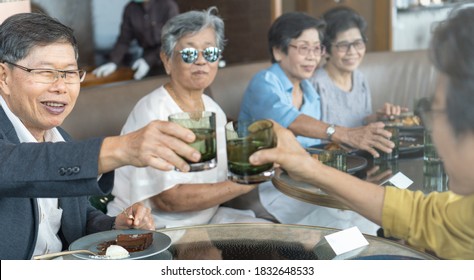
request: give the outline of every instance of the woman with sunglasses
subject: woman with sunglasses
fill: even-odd
[[[367,28],[366,22],[361,16],[351,9],[346,7],[337,7],[325,13],[323,17],[327,25],[325,31],[323,43],[327,51],[325,64],[316,70],[313,76],[310,80],[321,98],[321,108],[322,120],[339,126],[354,127],[361,126],[367,123],[377,121],[377,115],[384,116],[398,115],[407,109],[387,103],[375,114],[372,113],[371,93],[367,81],[358,68],[365,55],[367,38],[365,33]]]
[[[213,14],[217,10],[213,7],[205,11],[192,11],[181,14],[169,20],[163,27],[161,57],[170,81],[141,99],[134,108],[123,128],[122,133],[136,130],[155,119],[167,120],[169,115],[180,112],[209,111],[216,113],[217,167],[209,170],[188,173],[176,171],[165,172],[149,168],[122,168],[117,171],[113,194],[115,198],[108,206],[108,213],[119,213],[129,201],[142,201],[152,209],[152,213],[158,227],[169,227],[213,223],[229,222],[266,221],[261,219],[257,219],[251,210],[239,210],[218,206],[227,201],[254,189],[255,185],[242,185],[227,181],[227,159],[224,127],[226,122],[226,116],[222,109],[209,97],[203,91],[214,81],[218,68],[218,61],[224,46],[224,24],[221,18]]]

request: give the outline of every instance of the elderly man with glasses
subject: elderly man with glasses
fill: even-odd
[[[80,141],[73,141],[67,133],[59,127],[72,110],[79,95],[80,85],[86,74],[77,64],[78,52],[77,45],[71,29],[45,15],[32,13],[13,15],[0,25],[0,212],[4,215],[0,221],[1,232],[0,259],[30,259],[35,255],[57,252],[68,248],[70,243],[85,235],[106,230],[132,228],[155,229],[149,209],[140,203],[124,206],[125,210],[113,218],[92,207],[88,200],[88,195],[104,195],[112,190],[114,178],[114,169],[125,165],[148,166],[165,170],[169,170],[177,166],[182,170],[189,170],[189,166],[175,151],[192,161],[199,160],[200,154],[186,143],[194,140],[195,136],[191,131],[171,123],[156,121],[139,130],[126,135]]]

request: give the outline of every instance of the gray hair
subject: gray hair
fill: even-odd
[[[69,43],[74,48],[76,61],[78,58],[78,49],[76,40],[73,34],[73,30],[54,19],[44,14],[34,13],[20,13],[7,18],[0,26],[0,62],[6,61],[14,63],[27,57],[33,47],[40,46],[46,46],[55,43]]]
[[[216,36],[216,41],[217,47],[223,51],[225,43],[224,30],[224,23],[222,19],[213,13],[217,13],[217,8],[213,6],[207,10],[201,11],[191,11],[180,14],[172,18],[163,26],[161,39],[162,43],[161,49],[167,57],[171,57],[173,53],[174,48],[179,40],[183,37],[190,34],[196,34],[202,30],[210,27],[214,29]]]

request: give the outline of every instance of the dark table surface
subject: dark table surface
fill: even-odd
[[[165,254],[170,254],[171,258],[180,260],[205,259],[246,260],[269,260],[273,259],[288,260],[326,260],[335,258],[335,255],[325,241],[324,236],[339,231],[332,229],[320,227],[297,225],[271,224],[222,224],[218,225],[209,225],[175,228],[161,230],[159,231],[171,237],[173,243]],[[369,235],[364,235],[370,245],[336,257],[342,259],[437,259],[431,255],[416,250],[412,248],[390,240]]]
[[[418,190],[427,194],[434,191],[442,192],[448,190],[448,179],[443,166],[442,162],[428,162],[423,159],[423,146],[414,146],[416,147],[402,148],[398,159],[387,161],[380,161],[374,160],[372,156],[366,152],[356,152],[352,154],[366,159],[367,165],[362,169],[353,174],[354,176],[377,184],[381,184],[400,171],[414,182],[407,188],[411,190]],[[316,187],[308,184],[292,180],[283,170],[277,170],[275,178],[273,180],[275,187],[285,194],[292,197],[306,202],[328,207],[343,209],[348,209],[346,206]]]

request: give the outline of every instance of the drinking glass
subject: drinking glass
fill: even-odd
[[[269,120],[247,121],[249,120],[230,121],[225,125],[227,147],[228,169],[228,178],[232,181],[244,184],[255,184],[270,180],[274,175],[273,163],[270,163],[256,166],[249,163],[249,157],[256,151],[263,149],[276,147],[277,140],[273,130],[273,123]]]
[[[423,189],[425,193],[429,193],[433,191],[442,192],[448,190],[448,177],[445,171],[444,166],[442,162],[424,161],[423,164]]]
[[[216,148],[216,116],[214,112],[202,111],[196,112],[184,112],[173,114],[168,117],[169,121],[180,125],[193,131],[196,137],[195,141],[189,145],[201,153],[201,158],[199,162],[192,162],[185,159],[190,166],[190,171],[193,172],[206,170],[214,168],[217,166]]]
[[[399,129],[401,124],[397,123],[393,124],[386,124],[384,128],[386,130],[390,132],[391,132],[392,136],[390,137],[390,141],[392,141],[395,145],[391,153],[386,153],[377,149],[379,153],[379,158],[374,159],[375,162],[390,160],[398,159],[399,155],[399,141],[400,143],[399,134]]]
[[[439,156],[432,140],[432,135],[431,131],[427,128],[425,128],[424,133],[424,161],[435,162],[441,162],[441,160]]]
[[[321,149],[311,148],[306,150],[314,157],[324,164],[345,172],[347,171],[347,155],[346,151],[337,149],[335,150],[327,150]]]

